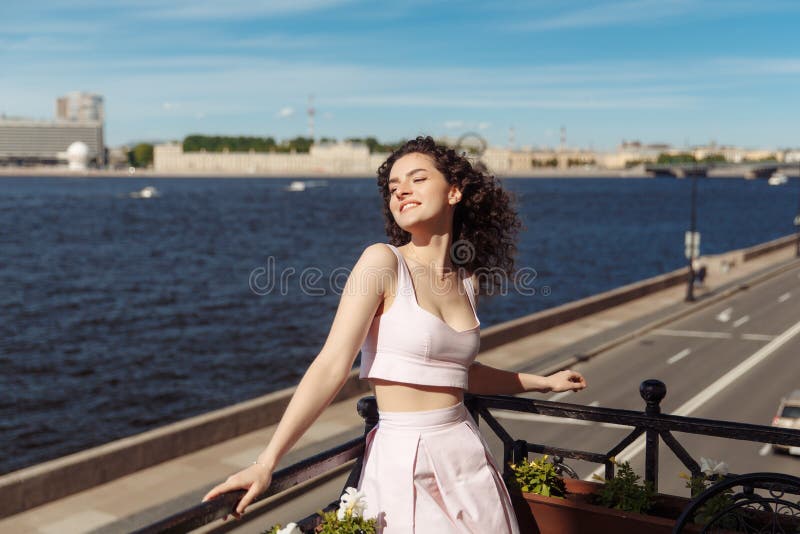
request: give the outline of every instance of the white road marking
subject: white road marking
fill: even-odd
[[[681,351],[668,359],[667,362],[668,365],[674,364],[690,354],[691,350],[687,348]]]
[[[780,303],[787,301],[791,296],[791,294],[792,293],[788,292],[783,294],[776,300]]]
[[[729,321],[733,308],[729,307],[720,312],[716,317],[717,320],[724,323]]]
[[[748,317],[750,316],[746,315],[737,320],[732,324],[733,328],[736,328],[748,322],[750,318]]]
[[[758,341],[770,341],[776,337],[773,335],[751,334],[741,334],[740,338],[743,340]]]
[[[657,329],[653,331],[654,334],[671,336],[682,337],[710,338],[719,339],[729,339],[733,336],[731,333],[721,332],[711,332],[701,331],[681,330],[661,329]]]
[[[770,453],[772,448],[771,444],[766,444],[760,449],[758,454],[761,456],[765,456],[769,454]]]
[[[565,392],[561,392],[557,393],[548,399],[546,400],[550,401],[555,402],[567,396],[573,392],[571,391],[563,391]]]
[[[775,352],[794,337],[800,333],[800,321],[792,326],[711,384],[686,402],[673,412],[671,415],[688,416],[753,368]],[[645,448],[645,437],[643,434],[617,455],[615,459],[619,462],[628,461]],[[583,480],[591,480],[594,474],[600,475],[604,473],[605,467],[601,466]]]
[[[531,422],[549,423],[556,424],[582,426],[588,426],[592,425],[607,428],[617,428],[630,429],[629,426],[610,423],[597,423],[590,421],[528,413],[509,411],[497,409],[498,410],[492,410],[492,414],[499,419],[504,419]]]

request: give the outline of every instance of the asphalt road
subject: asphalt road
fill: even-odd
[[[639,384],[647,378],[656,378],[667,384],[667,394],[662,404],[662,412],[705,418],[770,425],[782,396],[800,387],[800,266],[795,268],[633,340],[574,367],[586,376],[589,387],[582,392],[551,395],[532,394],[526,396],[579,404],[638,410],[644,410],[644,402],[639,394]],[[608,451],[630,432],[631,428],[527,414],[493,411],[514,438],[536,443],[598,452]],[[769,471],[800,475],[800,457],[774,453],[764,444],[675,433],[676,437],[697,461],[702,457],[725,461],[734,473]],[[688,496],[684,481],[678,474],[688,471],[662,442],[660,447],[659,491]],[[590,476],[598,465],[573,460],[567,461],[583,479]],[[643,474],[644,451],[620,456],[623,460],[629,458],[638,473]],[[499,441],[483,423],[483,431],[498,458],[502,457]],[[724,388],[710,387],[721,380]]]

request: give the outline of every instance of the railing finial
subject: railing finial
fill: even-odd
[[[375,396],[368,396],[366,397],[362,397],[357,403],[357,412],[365,420],[365,433],[370,431],[378,422],[379,418],[377,402]]]
[[[655,379],[647,379],[641,383],[639,389],[641,397],[646,401],[646,415],[656,415],[661,413],[660,403],[666,395],[666,386],[662,381]]]

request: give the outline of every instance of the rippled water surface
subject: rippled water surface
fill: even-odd
[[[0,178],[0,374],[0,472],[6,472],[270,392],[295,383],[324,342],[339,299],[326,283],[338,268],[350,269],[365,245],[386,241],[376,184],[370,179],[332,179],[301,191],[288,191],[289,179],[138,179]],[[535,296],[512,294],[482,301],[479,314],[484,327],[683,266],[683,233],[689,222],[690,181],[662,179],[515,179],[503,183],[517,194],[526,231],[520,237],[518,265],[536,269]],[[763,181],[716,179],[699,181],[698,218],[703,253],[710,254],[754,244],[791,233],[800,183],[771,188]],[[249,277],[256,268],[281,272],[293,267],[296,273],[283,286],[262,296],[250,290]],[[319,268],[321,295],[303,293],[297,276],[308,267]],[[154,185],[161,196],[134,200],[129,193]]]

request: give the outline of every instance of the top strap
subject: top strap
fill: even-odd
[[[386,244],[393,252],[397,258],[398,264],[398,283],[397,294],[405,296],[413,296],[413,287],[410,280],[411,278],[410,272],[401,252],[393,245],[386,243]]]
[[[464,278],[464,283],[468,297],[473,309],[473,311],[477,319],[477,307],[475,299],[474,288],[471,277],[468,276]]]

